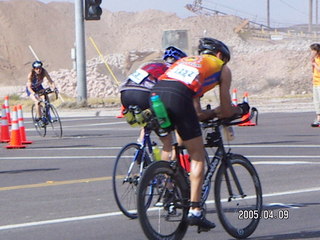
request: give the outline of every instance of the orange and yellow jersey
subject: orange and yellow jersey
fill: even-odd
[[[196,93],[194,97],[200,97],[206,92],[218,85],[220,81],[220,77],[222,68],[224,62],[218,58],[212,55],[205,54],[198,56],[192,56],[183,58],[174,63],[164,74],[159,77],[159,80],[170,80],[182,82],[184,84],[189,88]]]
[[[316,68],[314,66],[313,71],[313,85],[316,86],[320,86],[320,71]],[[320,56],[318,56],[315,58],[315,62],[320,68]]]

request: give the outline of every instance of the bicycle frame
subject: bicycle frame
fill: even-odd
[[[231,172],[233,179],[235,182],[237,188],[242,198],[247,196],[243,194],[243,191],[238,179],[238,178],[232,166],[228,160],[230,153],[231,149],[230,148],[227,152],[224,146],[220,128],[219,125],[215,125],[214,130],[217,135],[217,142],[216,140],[217,149],[210,163],[209,168],[206,172],[203,185],[202,188],[201,201],[201,205],[203,206],[209,195],[210,189],[210,183],[213,176],[216,170],[221,164],[225,164]],[[230,178],[227,171],[225,173],[226,180],[229,196],[229,200],[234,196],[232,188],[230,184]]]

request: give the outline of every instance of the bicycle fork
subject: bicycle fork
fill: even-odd
[[[246,197],[246,196],[243,191],[237,176],[233,167],[231,163],[228,159],[230,159],[231,154],[229,153],[228,153],[224,162],[225,166],[225,171],[224,173],[227,187],[229,195],[228,202],[231,202],[232,199],[236,199],[236,196],[238,195],[235,195],[232,187],[230,182],[230,177],[228,171],[229,168],[233,181],[235,182],[235,185],[239,193],[238,197],[239,196],[242,198]]]

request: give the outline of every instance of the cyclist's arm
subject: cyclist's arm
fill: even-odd
[[[216,114],[214,109],[210,109],[204,110],[201,108],[200,97],[196,97],[194,98],[193,99],[193,104],[197,114],[199,121],[202,121],[214,118],[215,116],[216,118]]]
[[[229,118],[235,115],[236,114],[241,115],[242,111],[241,109],[232,105],[231,97],[230,93],[231,81],[232,78],[230,69],[225,65],[222,70],[221,73],[219,88],[220,102],[220,106],[214,110],[216,113],[218,118]]]
[[[28,90],[30,93],[30,94],[35,95],[36,94],[34,90],[32,88],[32,73],[30,72],[28,76],[27,86]]]
[[[55,83],[54,82],[47,71],[46,69],[45,71],[45,76],[47,79],[49,83],[51,89],[56,89]]]

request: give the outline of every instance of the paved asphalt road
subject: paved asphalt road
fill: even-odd
[[[24,149],[14,149],[10,150],[0,147],[0,240],[116,240],[121,239],[138,240],[145,239],[137,220],[129,220],[120,213],[114,201],[111,185],[111,177],[115,155],[124,144],[137,140],[138,129],[131,128],[124,121],[113,116],[92,117],[63,117],[64,136],[61,140],[50,136],[43,138],[36,135],[29,118],[25,119],[27,130],[27,139],[34,141]],[[320,239],[320,179],[320,128],[311,128],[310,123],[314,116],[313,112],[305,113],[268,113],[260,114],[258,127],[235,127],[236,137],[231,146],[232,151],[246,155],[254,164],[260,176],[264,195],[264,207],[277,213],[288,210],[289,218],[285,220],[263,219],[250,239]],[[203,239],[215,239],[222,240],[231,238],[223,229],[215,213],[212,210],[208,217],[216,222],[217,228],[208,233],[197,234],[195,228],[190,227],[184,239],[190,240]],[[208,208],[215,209],[212,203]]]

